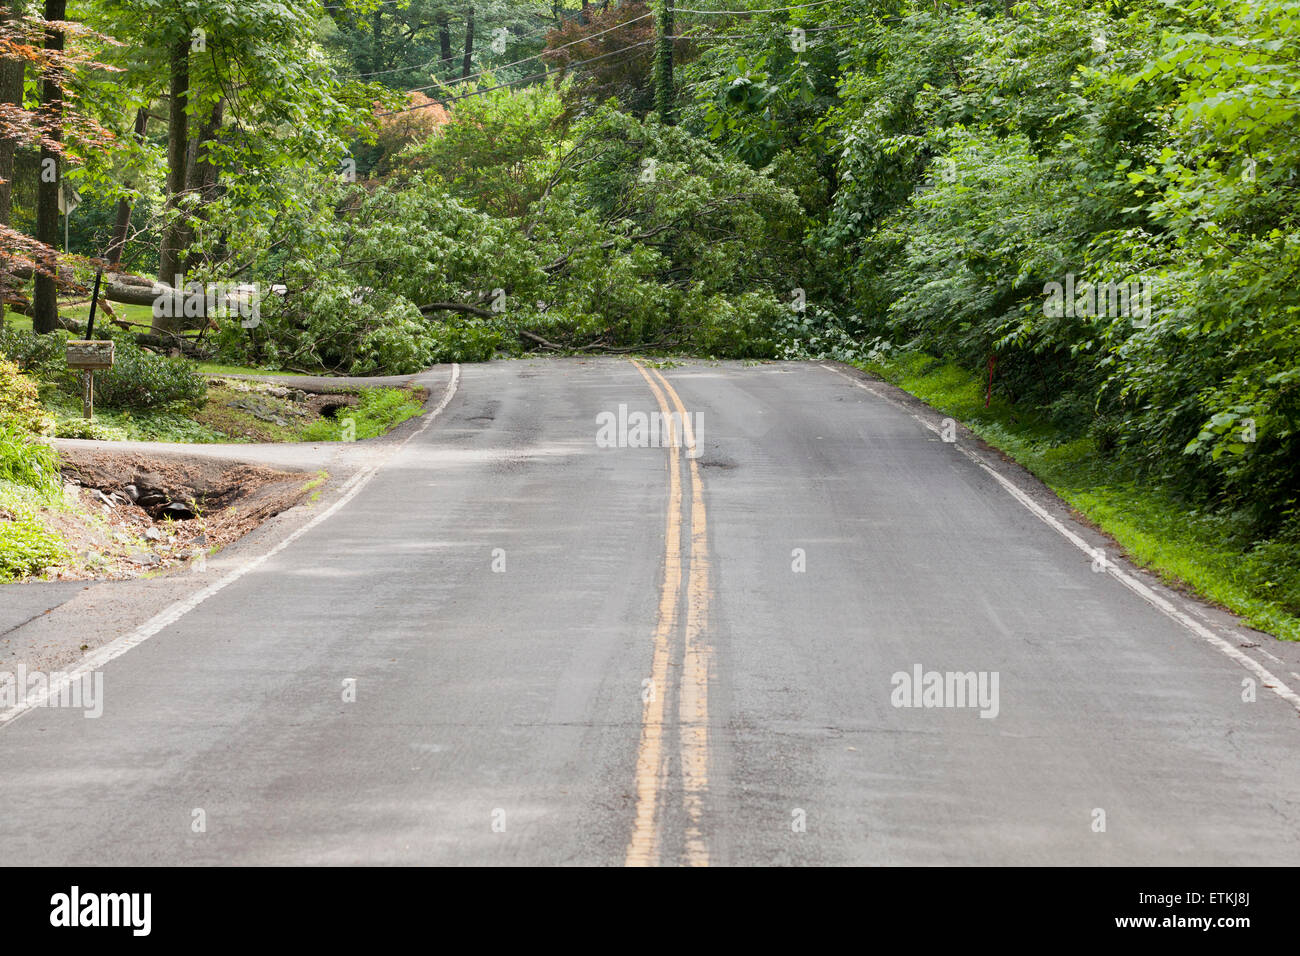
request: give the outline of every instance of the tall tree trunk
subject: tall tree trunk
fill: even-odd
[[[6,137],[0,141],[0,195],[0,224],[8,225],[11,213],[15,154],[18,143],[17,137]],[[23,100],[23,87],[25,75],[25,61],[17,57],[0,59],[0,104],[11,105],[21,108]],[[3,10],[4,33],[12,36],[20,26],[24,5],[23,0],[12,0]]]
[[[655,105],[661,121],[667,125],[673,122],[673,105],[674,95],[673,68],[673,0],[659,0],[660,6],[655,12],[657,40],[654,66],[655,86]]]
[[[174,44],[171,58],[168,136],[167,209],[174,208],[185,187],[187,176],[188,144],[188,106],[190,40],[186,38]],[[167,228],[162,237],[159,256],[159,280],[168,284],[184,284],[176,279],[182,274],[181,254],[185,244],[183,224],[178,221]],[[171,331],[174,320],[164,316],[154,316],[153,329],[156,333]]]
[[[40,154],[40,170],[38,177],[36,239],[52,248],[58,245],[58,202],[61,179],[60,157],[47,145],[43,145]],[[54,276],[36,273],[33,303],[33,329],[40,333],[53,332],[58,326],[57,285]],[[57,142],[61,138],[62,88],[51,70],[42,81],[42,102],[49,128],[45,132],[45,139]],[[48,21],[63,21],[66,15],[66,0],[45,0],[43,17]],[[47,27],[45,33],[45,48],[50,51],[63,51],[65,34],[60,30]]]
[[[12,184],[14,175],[15,155],[18,142],[17,136],[0,139],[0,225],[9,225],[12,206]],[[21,108],[23,101],[23,90],[25,74],[25,62],[20,57],[0,59],[0,104]],[[20,25],[25,5],[23,0],[13,0],[0,11],[6,35],[13,35]],[[3,322],[5,303],[9,290],[8,261],[0,257],[0,322]]]
[[[475,12],[473,6],[468,6],[467,11],[467,18],[466,35],[462,71],[462,79],[470,76],[472,71],[472,57],[474,34],[474,20]]]
[[[187,192],[198,192],[205,200],[211,198],[211,192],[216,182],[217,168],[212,161],[211,151],[221,127],[224,113],[224,98],[219,98],[212,106],[200,125],[197,135],[191,138],[188,146],[187,169],[185,188]]]
[[[132,211],[132,205],[125,197],[119,200],[113,232],[105,256],[113,270],[118,268],[129,230]],[[138,144],[144,142],[149,114],[147,108],[143,107],[137,110],[133,128],[133,135]]]
[[[218,172],[216,164],[212,162],[211,151],[220,130],[224,113],[224,98],[219,98],[212,106],[200,125],[196,136],[190,138],[187,158],[185,190],[187,194],[198,196],[201,202],[197,212],[197,217],[206,219],[207,213],[205,207],[215,197]],[[187,271],[196,263],[186,260],[182,265],[183,271]],[[186,230],[187,244],[193,237],[193,230]]]
[[[372,17],[372,33],[370,51],[370,68],[373,73],[379,73],[382,69],[382,55],[381,44],[383,7],[379,6],[374,11]]]
[[[204,141],[207,147],[201,157],[201,175],[198,186],[205,203],[210,203],[216,198],[220,169],[214,161],[211,152],[220,136],[223,123],[225,101],[222,97],[215,104],[205,129]]]
[[[451,42],[449,13],[439,12],[434,19],[437,25],[440,50],[440,57],[439,72],[444,71],[452,65],[453,57]]]
[[[581,17],[581,23],[586,24],[590,24],[589,0],[582,0]]]

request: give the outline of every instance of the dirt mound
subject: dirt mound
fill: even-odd
[[[66,497],[80,508],[60,513],[51,510],[48,518],[68,542],[77,559],[57,571],[57,578],[128,577],[203,558],[214,549],[232,542],[268,519],[298,503],[311,490],[311,474],[282,471],[232,460],[78,448],[60,450]]]
[[[64,449],[60,452],[64,477],[86,487],[127,498],[158,518],[170,504],[196,505],[202,512],[210,512],[260,496],[268,485],[304,480],[304,473],[286,472],[226,459],[170,457],[89,449]]]

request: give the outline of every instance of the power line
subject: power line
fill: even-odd
[[[419,67],[399,67],[387,70],[341,75],[346,79],[356,79],[412,70],[424,70],[440,62],[448,62],[439,57]],[[572,18],[567,21],[562,17],[560,23],[533,32],[518,35],[510,34],[507,42],[520,43],[540,37],[552,32],[563,29],[567,22],[573,22]],[[643,18],[639,17],[625,22],[630,23]],[[516,64],[505,64],[498,69]],[[525,62],[528,60],[521,60],[516,62]],[[652,13],[645,16],[653,16]]]
[[[376,114],[378,116],[387,116],[427,108],[449,102],[494,91],[520,83],[549,76],[561,71],[580,66],[633,50],[651,43],[657,42],[657,38],[651,38],[620,49],[608,52],[597,56],[567,64],[556,70],[550,70],[498,84],[494,86],[461,94],[447,96],[430,103],[416,105]],[[405,92],[417,92],[413,90]]]
[[[461,82],[534,60],[538,59],[544,56],[618,30],[627,25],[652,16],[653,12],[643,15],[624,22],[614,27],[578,39],[562,45],[510,63],[500,65],[458,78],[453,78],[452,82]],[[444,85],[436,82],[428,85],[406,90],[407,93],[418,92]]]
[[[340,4],[338,5],[325,5],[322,9],[326,11],[332,11],[347,10],[359,13],[368,12],[370,11],[358,11],[351,7]],[[391,4],[406,2],[410,3],[410,0],[377,0],[377,5],[384,6]]]
[[[711,40],[720,39],[733,39],[772,38],[778,34],[774,31],[760,32],[725,34],[683,34],[670,36],[668,39],[689,41],[703,39]],[[861,24],[852,23],[819,27],[799,28],[806,34],[854,28]],[[788,34],[780,33],[782,37],[788,38]]]
[[[674,13],[718,14],[741,15],[787,11],[820,6],[836,2],[841,2],[841,0],[815,0],[812,2],[782,7],[762,8],[743,10],[715,10],[691,9],[675,7]]]
[[[655,15],[651,12],[623,22],[605,30],[581,38],[535,55],[480,71],[454,80],[462,81],[538,59],[549,53],[575,45],[618,30],[627,25]],[[763,8],[742,11],[724,10],[701,10],[675,7],[673,12],[705,14],[726,14],[730,15],[778,12],[825,5],[840,0],[813,0],[813,2],[783,7]],[[441,57],[418,67],[400,67],[387,70],[343,75],[347,80],[407,71],[427,69],[436,63],[445,62]],[[516,43],[564,28],[562,23],[533,33],[511,38]],[[405,91],[412,92],[427,90],[443,84],[435,83]],[[678,40],[683,37],[671,37]]]
[[[654,37],[628,46],[593,57],[567,64],[559,69],[537,73],[478,90],[442,97],[430,103],[416,105],[376,114],[378,116],[388,116],[432,107],[491,92],[522,83],[551,76],[568,69],[581,66],[619,54],[628,52],[657,41],[660,38]],[[766,33],[732,35],[716,34],[698,35],[673,35],[665,38],[675,40],[708,40],[761,37],[771,35]],[[859,24],[844,24],[815,28],[811,28],[804,32],[818,32],[850,28]]]
[[[441,97],[430,103],[419,104],[377,114],[383,116],[396,115],[491,92],[522,83],[550,76],[557,72],[585,65],[656,42],[660,38],[654,37],[613,51],[563,65],[560,69],[544,71],[471,92]],[[521,64],[617,30],[654,14],[648,13],[595,34],[590,35],[536,55],[453,80],[452,83],[461,83],[502,69]],[[769,35],[764,33],[731,35],[674,35],[665,38],[673,40],[700,40],[750,38]],[[764,9],[744,12],[772,12],[824,5],[839,0],[814,0],[814,2],[789,7]],[[806,33],[851,28],[859,24],[842,24],[805,29]],[[441,82],[403,91],[408,94],[444,86]],[[674,12],[703,12],[734,13],[738,11],[702,11],[680,10]]]

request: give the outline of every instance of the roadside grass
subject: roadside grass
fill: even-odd
[[[328,471],[321,469],[316,472],[315,477],[304,483],[301,489],[304,492],[320,488],[329,476]]]
[[[135,323],[141,326],[149,326],[152,321],[152,308],[147,305],[137,305],[113,302],[111,307],[115,316],[124,321]],[[61,316],[85,324],[89,315],[89,295],[85,300],[74,303],[60,303],[58,311]],[[111,325],[111,320],[102,309],[97,310],[95,323],[97,331]],[[32,327],[30,318],[22,317],[26,322],[26,329]],[[137,331],[147,331],[147,329],[137,329]]]
[[[313,504],[319,500],[322,486],[329,477],[328,471],[322,469],[317,471],[316,476],[305,483],[302,487],[303,492],[312,491],[308,501]]]
[[[204,406],[193,414],[195,421],[219,436],[218,441],[250,442],[290,442],[299,440],[302,424],[290,410],[291,403],[263,393],[242,392],[231,385],[210,381]],[[285,423],[259,418],[249,410],[232,406],[233,402],[256,400],[255,404],[265,415],[277,418]]]
[[[1300,640],[1300,574],[1278,574],[1276,556],[1268,546],[1251,540],[1231,515],[1194,508],[1162,487],[1134,476],[1122,463],[1102,457],[1090,437],[1062,441],[1054,427],[1030,410],[1014,407],[995,395],[987,410],[984,406],[984,382],[964,369],[926,355],[908,353],[877,360],[856,361],[852,364],[897,386],[958,421],[1033,473],[1086,519],[1113,537],[1135,564],[1150,569],[1171,585],[1192,591],[1241,615],[1250,626],[1287,640]]]
[[[398,388],[373,388],[360,393],[358,404],[332,418],[321,418],[310,424],[300,432],[299,441],[340,441],[346,438],[347,421],[351,419],[354,432],[350,437],[359,440],[381,436],[403,422],[421,414],[423,407],[422,399],[410,390]]]
[[[0,480],[27,487],[48,498],[54,497],[62,487],[57,456],[52,449],[33,438],[25,429],[13,424],[0,423]]]
[[[62,483],[57,456],[51,448],[33,438],[16,426],[0,423],[0,581],[6,581],[36,573],[67,558],[68,550],[62,538],[48,527],[41,517],[42,508],[62,505]]]

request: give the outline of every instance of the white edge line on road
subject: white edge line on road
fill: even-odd
[[[1257,676],[1264,685],[1300,712],[1300,696],[1256,660],[1191,617],[1165,598],[1103,556],[1105,569],[1119,581],[1165,615],[1194,633]],[[956,449],[988,473],[1021,504],[1090,557],[1097,558],[1096,550],[1082,538],[1049,513],[1013,482],[992,468],[977,454],[958,445]],[[836,374],[855,385],[900,407],[906,407],[888,396],[832,366],[822,364],[821,367]],[[931,432],[942,435],[940,428],[913,413],[913,417]]]
[[[450,378],[440,401],[419,427],[394,447],[377,462],[358,471],[340,487],[341,497],[322,512],[290,534],[264,554],[251,558],[215,582],[166,608],[129,633],[118,638],[89,654],[72,670],[61,672],[64,676],[56,682],[50,682],[44,691],[28,698],[20,691],[21,700],[14,706],[0,713],[0,728],[57,695],[73,681],[96,670],[162,631],[211,597],[262,565],[308,532],[318,526],[351,501],[391,458],[413,439],[424,432],[450,402],[456,392],[460,375],[460,365],[453,364]]]

